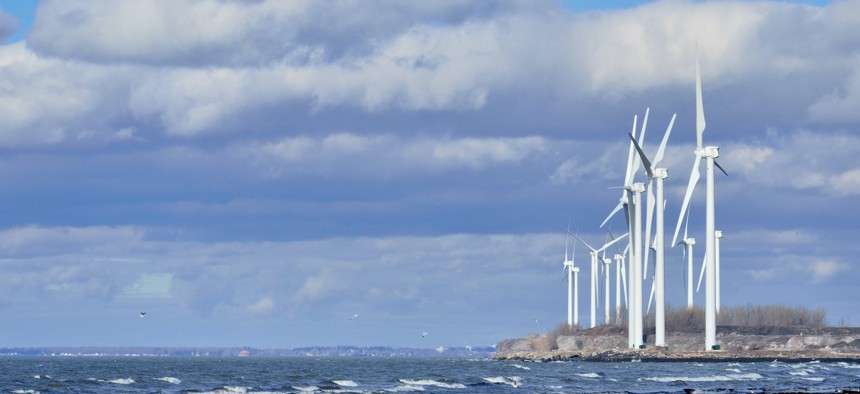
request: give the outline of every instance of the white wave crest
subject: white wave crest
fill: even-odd
[[[161,381],[172,384],[181,384],[181,380],[177,378],[173,377],[163,377],[161,378],[155,378],[155,380]]]
[[[131,378],[122,378],[118,379],[104,380],[99,380],[97,381],[108,383],[124,385],[129,385],[135,383],[135,381]]]
[[[737,368],[727,368],[726,371],[730,372],[741,373],[741,370]]]
[[[808,376],[810,372],[814,372],[813,371],[806,369],[798,371],[789,371],[789,374],[795,376]]]
[[[418,380],[414,380],[400,379],[400,382],[408,385],[417,386],[432,386],[441,388],[462,389],[466,388],[466,386],[462,384],[458,383],[451,383],[441,382],[429,379]]]
[[[319,387],[315,386],[292,386],[293,389],[298,391],[301,392],[314,392],[319,390]]]
[[[825,378],[823,377],[804,377],[803,380],[814,381],[820,382],[825,380]]]
[[[248,387],[234,386],[227,386],[222,388],[215,391],[215,393],[221,394],[222,393],[237,393],[241,394],[249,392],[248,391]]]
[[[647,380],[665,383],[670,382],[708,382],[731,381],[744,381],[761,379],[763,377],[756,373],[750,373],[746,374],[738,374],[718,375],[698,377],[654,377],[642,378],[642,380]]]
[[[597,373],[592,372],[590,373],[577,373],[576,375],[581,377],[590,378],[599,378],[602,376]]]
[[[506,384],[516,388],[519,387],[522,378],[517,376],[507,377],[498,376],[496,377],[483,378],[483,380],[489,383],[494,384]]]
[[[529,367],[517,364],[513,364],[512,366],[519,369],[526,370],[531,370],[531,368]]]
[[[356,387],[359,385],[358,384],[351,380],[333,380],[332,382],[337,385],[343,387]]]
[[[383,389],[385,390],[383,391],[390,392],[408,392],[421,391],[425,391],[424,387],[420,386],[405,384],[407,385],[401,385],[390,388]]]
[[[37,394],[40,392],[33,390],[15,390],[11,392],[17,394]]]
[[[844,368],[855,369],[860,369],[860,364],[850,364],[846,362],[840,362],[835,365],[837,365]]]

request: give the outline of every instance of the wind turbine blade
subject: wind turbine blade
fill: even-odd
[[[601,228],[611,219],[613,215],[623,208],[624,205],[623,201],[619,201],[619,203],[609,214],[599,227]]]
[[[644,139],[650,108],[646,108],[646,110],[638,140],[640,147],[644,146]],[[634,176],[637,171],[638,171],[640,162],[639,160],[634,160],[634,167],[632,172]],[[632,182],[632,177],[631,180]]]
[[[701,157],[697,156],[694,163],[687,187],[686,194],[681,207],[679,217],[673,238],[672,245],[674,246],[677,242],[678,233],[679,233],[682,220],[687,209],[690,199],[700,176],[699,172],[699,168],[701,161]]]
[[[702,139],[703,133],[706,127],[705,115],[704,115],[702,98],[701,83],[701,78],[698,54],[696,56],[696,119],[697,141],[697,149],[703,149],[703,144]]]
[[[653,179],[651,179],[648,184],[647,203],[647,207],[645,241],[644,245],[646,246],[644,256],[646,263],[648,259],[650,252],[650,248],[648,247],[651,243],[652,220],[656,203],[653,188]],[[643,278],[647,276],[647,263],[644,268]]]
[[[626,169],[624,186],[632,184],[632,178],[634,174],[633,168],[634,156],[634,144],[631,142],[628,153],[627,165]],[[635,134],[636,130],[637,122],[637,115],[634,115],[633,125],[632,129],[631,134]]]
[[[627,286],[626,279],[626,264],[624,258],[620,261],[622,266],[620,272],[621,270],[622,287],[624,295],[624,302],[625,306],[629,305],[628,302]]]
[[[609,242],[605,244],[599,249],[596,252],[604,251],[605,249],[619,241],[623,239],[629,235],[629,233],[625,233]]]
[[[598,251],[591,246],[580,238],[575,234],[569,233],[572,235],[578,240],[581,242],[588,248],[593,252],[597,253]]]
[[[727,172],[723,169],[723,167],[719,165],[719,164],[715,159],[714,163],[717,168],[727,176],[728,176]]]
[[[688,228],[689,216],[690,207],[688,205],[687,209],[685,221],[684,241],[685,243],[687,242],[686,240],[688,237],[688,231],[687,233]]]
[[[696,292],[698,293],[700,288],[705,271],[706,266],[707,250],[703,259],[702,268],[698,282]]]
[[[628,134],[631,140],[634,145],[639,156],[641,160],[644,164],[644,167],[649,178],[653,177],[653,173],[652,166],[646,155],[632,134]]]
[[[654,168],[658,168],[664,157],[665,149],[668,139],[670,135],[676,118],[676,114],[673,114],[669,124],[659,147],[655,155],[653,163]]]
[[[684,290],[685,297],[686,299],[687,293],[687,286],[686,282],[687,274],[687,263],[686,252],[687,248],[685,243],[685,247],[681,249],[683,250],[682,257],[682,264],[681,264],[683,268],[682,272],[683,272],[681,279],[682,279],[682,286]]]
[[[652,277],[652,283],[648,304],[646,310],[646,314],[650,313],[650,310],[655,293],[655,283]]]

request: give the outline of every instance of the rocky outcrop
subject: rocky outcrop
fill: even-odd
[[[724,328],[717,336],[717,343],[722,347],[720,351],[704,351],[704,339],[702,333],[670,333],[666,339],[668,347],[655,348],[652,335],[647,338],[645,349],[627,349],[627,335],[622,332],[615,332],[583,330],[572,335],[563,335],[555,338],[555,347],[548,343],[551,337],[534,335],[523,339],[507,340],[497,345],[495,359],[522,359],[539,361],[577,359],[607,361],[639,359],[661,361],[711,360],[715,361],[734,360],[771,360],[775,359],[799,361],[817,359],[844,360],[860,360],[860,329],[823,329],[790,332],[782,330],[777,334],[762,335],[750,330],[734,330]],[[549,344],[552,350],[546,350]]]

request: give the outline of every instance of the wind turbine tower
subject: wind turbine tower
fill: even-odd
[[[720,310],[720,240],[722,237],[722,231],[716,229],[715,234],[715,296],[715,303],[716,313],[718,314]]]
[[[583,243],[586,247],[590,249],[591,263],[592,272],[591,277],[592,288],[591,289],[591,328],[596,327],[597,324],[596,319],[596,311],[597,291],[596,286],[598,282],[597,272],[598,264],[598,254],[610,246],[627,236],[629,234],[625,233],[625,234],[605,244],[600,248],[596,249],[584,241],[575,234],[571,234],[578,240]],[[604,308],[609,307],[605,305]]]
[[[641,159],[649,179],[648,188],[648,232],[645,244],[649,243],[651,216],[656,204],[656,233],[654,238],[655,254],[654,292],[656,296],[655,321],[655,346],[665,347],[665,284],[664,221],[664,181],[668,176],[668,170],[659,166],[663,159],[666,145],[677,115],[673,115],[652,163],[648,158],[632,134],[629,135]],[[654,195],[654,186],[656,182],[656,202]]]
[[[706,217],[705,240],[706,290],[705,329],[705,350],[716,350],[716,286],[715,253],[716,249],[715,216],[714,167],[719,167],[715,160],[719,155],[719,147],[713,146],[703,146],[702,136],[706,126],[702,102],[701,81],[699,62],[697,56],[696,61],[696,118],[697,146],[694,152],[696,157],[681,210],[672,245],[676,244],[678,232],[685,212],[699,177],[699,167],[702,159],[706,160]],[[721,171],[726,172],[720,167]]]

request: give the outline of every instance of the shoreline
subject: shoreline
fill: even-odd
[[[556,350],[545,352],[497,352],[492,359],[499,361],[522,361],[541,362],[564,361],[615,362],[688,362],[705,363],[728,362],[773,362],[802,363],[818,361],[827,362],[846,362],[853,363],[860,362],[860,354],[852,353],[838,353],[826,351],[754,351],[748,352],[726,351],[673,352],[662,349],[652,349],[634,350],[625,350],[562,351]]]
[[[636,361],[659,362],[806,362],[815,361],[838,362],[860,362],[860,328],[829,328],[794,330],[778,329],[757,330],[735,327],[722,327],[716,338],[721,350],[705,351],[701,333],[695,332],[672,332],[666,338],[669,347],[655,347],[653,335],[648,335],[645,342],[647,347],[643,349],[627,349],[628,339],[624,329],[617,327],[597,327],[565,335],[530,335],[524,338],[504,340],[498,344],[493,359],[498,360],[544,361],[566,361],[573,360],[615,362]]]

